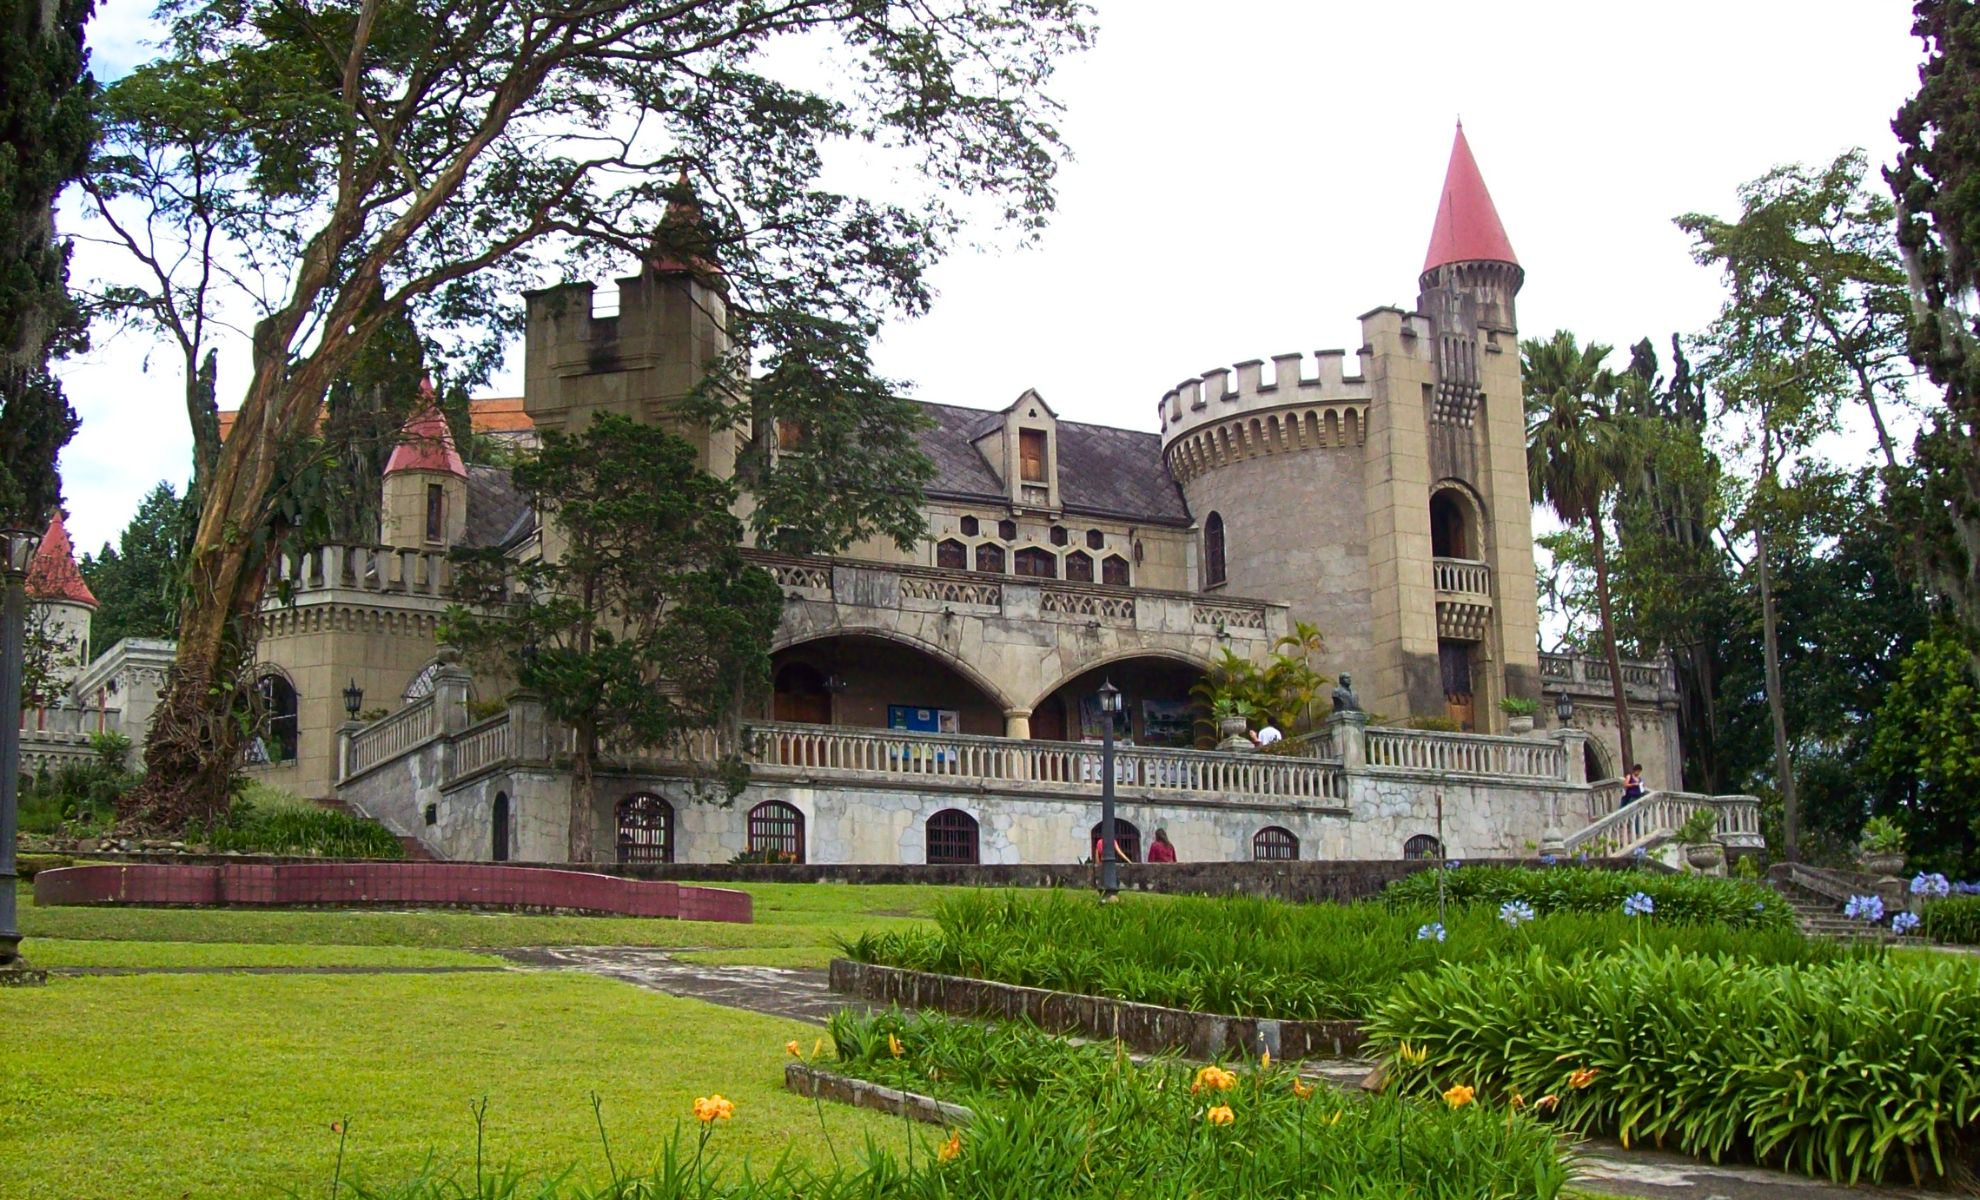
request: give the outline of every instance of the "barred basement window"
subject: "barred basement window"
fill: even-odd
[[[1122,854],[1126,856],[1127,861],[1141,862],[1140,833],[1137,826],[1116,816],[1115,825],[1115,840]],[[1096,823],[1092,828],[1089,841],[1089,845],[1097,855],[1102,835],[1102,824]]]
[[[926,846],[925,861],[930,864],[975,864],[979,862],[979,826],[977,821],[967,813],[956,809],[946,809],[933,814],[925,824]]]
[[[617,861],[621,863],[665,863],[673,861],[673,807],[664,798],[650,793],[636,793],[621,800],[617,806]]]
[[[1420,834],[1407,839],[1403,849],[1403,857],[1409,860],[1442,859],[1442,852],[1439,842],[1433,835]]]
[[[753,808],[748,815],[746,848],[748,856],[757,861],[801,863],[805,861],[804,817],[796,808],[782,802],[768,801]]]
[[[1252,846],[1255,861],[1294,861],[1298,859],[1298,838],[1288,830],[1275,826],[1268,826],[1259,830],[1254,836]]]

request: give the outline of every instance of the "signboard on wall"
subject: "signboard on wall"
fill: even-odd
[[[959,711],[906,705],[888,705],[888,725],[890,729],[914,732],[959,734],[960,730]]]

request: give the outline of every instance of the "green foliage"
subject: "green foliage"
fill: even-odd
[[[1434,905],[1301,906],[1247,898],[1168,898],[1102,905],[1089,896],[1062,892],[963,895],[936,906],[937,930],[862,935],[842,943],[847,956],[859,961],[1230,1015],[1318,1019],[1359,1019],[1399,984],[1452,959],[1469,959],[1537,946],[1562,957],[1603,953],[1632,942],[1678,947],[1688,952],[1736,954],[1770,962],[1822,961],[1846,951],[1800,937],[1775,901],[1763,910],[1713,903],[1694,888],[1674,895],[1673,914],[1631,919],[1621,913],[1621,897],[1601,908],[1545,910],[1559,895],[1536,891],[1531,901],[1547,915],[1514,928],[1499,919],[1496,901],[1483,894],[1452,905],[1443,917],[1447,941],[1418,938],[1420,928],[1439,919]],[[1708,912],[1731,912],[1738,924],[1710,920]],[[1753,889],[1720,883],[1742,898]],[[1650,877],[1627,873],[1618,880],[1648,882]]]
[[[1511,696],[1500,699],[1499,706],[1502,712],[1509,716],[1518,717],[1532,717],[1538,712],[1539,706],[1537,701],[1530,698]]]
[[[767,680],[769,646],[784,600],[772,575],[743,558],[734,486],[699,469],[692,445],[657,426],[606,412],[576,436],[548,430],[536,455],[513,470],[514,483],[557,536],[557,555],[512,561],[500,548],[455,552],[466,595],[515,598],[511,602],[449,609],[442,637],[500,663],[499,672],[540,693],[552,715],[577,730],[579,787],[589,788],[591,764],[601,746],[625,751],[667,745],[679,736],[718,725]],[[574,846],[574,857],[582,862],[586,846]],[[740,780],[730,771],[731,796]]]
[[[1891,776],[1909,779],[1916,790],[1916,800],[1898,813],[1908,830],[1910,844],[1919,849],[1919,865],[1965,875],[1974,862],[1980,812],[1980,688],[1975,687],[1971,641],[1956,623],[1945,619],[1933,624],[1930,635],[1912,644],[1898,663],[1897,676],[1876,713],[1871,749],[1873,766]]]
[[[189,539],[197,512],[178,497],[170,484],[161,480],[144,499],[114,548],[106,543],[96,556],[83,555],[78,567],[100,605],[92,619],[92,639],[99,650],[107,650],[125,637],[170,638],[177,634],[179,601],[183,583],[181,549]]]
[[[1284,1196],[1386,1197],[1418,1194],[1428,1177],[1441,1197],[1557,1197],[1567,1173],[1545,1126],[1492,1105],[1419,1105],[1391,1097],[1351,1098],[1322,1085],[1303,1098],[1293,1090],[1300,1077],[1290,1064],[1238,1068],[1229,1090],[1192,1090],[1194,1065],[1167,1058],[1135,1063],[1109,1043],[1074,1044],[1021,1023],[990,1026],[890,1012],[864,1016],[841,1012],[829,1024],[838,1061],[827,1068],[897,1088],[963,1102],[977,1115],[960,1133],[958,1158],[935,1169],[936,1180],[903,1194],[960,1197],[1007,1196],[1015,1180],[1029,1197],[1228,1197],[1239,1200]],[[1219,1128],[1205,1123],[1207,1109],[1228,1104],[1234,1121]]]
[[[1402,722],[1402,727],[1421,731],[1455,733],[1463,731],[1457,719],[1446,716],[1414,716]]]
[[[378,822],[303,802],[299,805],[259,803],[244,797],[235,801],[223,821],[187,829],[187,840],[205,845],[210,851],[340,858],[403,859],[405,849],[393,834]]]
[[[1675,841],[1685,845],[1698,845],[1713,842],[1717,827],[1717,813],[1712,807],[1700,807],[1691,814],[1675,833]]]
[[[16,872],[19,879],[31,882],[40,871],[64,868],[74,865],[74,859],[67,855],[55,854],[25,853],[18,855],[16,861]]]
[[[1556,867],[1542,869],[1488,866],[1474,866],[1442,871],[1422,871],[1390,884],[1381,897],[1392,909],[1412,911],[1435,906],[1441,886],[1447,905],[1496,909],[1509,901],[1526,901],[1542,916],[1555,913],[1609,914],[1619,912],[1624,899],[1635,892],[1650,896],[1658,923],[1701,926],[1718,924],[1734,930],[1790,931],[1795,928],[1792,910],[1772,888],[1706,876]]]
[[[1297,622],[1292,632],[1281,637],[1264,663],[1257,663],[1226,648],[1191,690],[1192,696],[1209,711],[1211,722],[1233,715],[1272,724],[1286,732],[1304,732],[1314,725],[1313,705],[1330,679],[1312,665],[1325,646],[1318,628],[1304,622]]]
[[[1980,945],[1980,895],[1956,895],[1926,899],[1920,907],[1921,925],[1919,932],[1928,939],[1960,945]]]
[[[1973,1123],[1980,1114],[1980,973],[1966,960],[1846,960],[1820,964],[1776,965],[1645,947],[1625,947],[1618,953],[1567,960],[1538,953],[1480,964],[1453,964],[1389,995],[1365,1026],[1404,1090],[1420,1094],[1461,1082],[1492,1098],[1558,1096],[1558,1122],[1575,1133],[1619,1136],[1626,1144],[1653,1143],[1713,1159],[1748,1158],[1842,1181],[1943,1179],[1972,1148]],[[1404,1041],[1426,1055],[1418,1064],[1399,1053]],[[1595,1074],[1577,1089],[1570,1076],[1583,1068]]]
[[[90,112],[96,85],[88,73],[83,30],[94,9],[93,0],[9,0],[0,7],[0,144],[0,444],[0,527],[26,526],[38,532],[59,500],[58,453],[76,431],[77,419],[47,365],[51,353],[80,347],[82,320],[66,288],[69,246],[56,238],[53,206],[66,185],[83,173],[95,131]]]
[[[1901,854],[1905,847],[1904,829],[1892,818],[1880,815],[1872,817],[1865,822],[1860,837],[1860,847],[1865,854]]]
[[[45,766],[23,785],[18,796],[20,828],[25,832],[47,834],[65,832],[88,834],[106,830],[114,821],[117,801],[140,780],[140,776],[128,769],[129,741],[118,734],[97,734],[90,739],[97,756],[94,760],[64,759],[51,770]]]

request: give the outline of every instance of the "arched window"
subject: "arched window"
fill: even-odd
[[[945,539],[937,543],[935,551],[935,565],[941,568],[961,570],[967,568],[967,548],[961,541],[953,539]]]
[[[1015,570],[1016,575],[1037,578],[1057,578],[1057,558],[1050,551],[1036,547],[1027,547],[1016,551],[1014,558]]]
[[[1299,845],[1297,836],[1282,827],[1268,826],[1259,830],[1254,836],[1252,845],[1254,861],[1293,861],[1299,858]]]
[[[1220,513],[1214,511],[1207,515],[1204,525],[1203,545],[1204,549],[1204,577],[1206,586],[1222,585],[1227,579],[1226,563],[1225,526]]]
[[[617,861],[621,863],[667,863],[673,861],[673,838],[674,812],[670,803],[662,797],[649,793],[636,793],[623,798],[616,807],[617,827]]]
[[[1419,860],[1438,859],[1442,857],[1441,845],[1433,835],[1420,834],[1411,837],[1405,843],[1403,849],[1403,858],[1411,860]]]
[[[1115,820],[1115,838],[1117,845],[1128,861],[1141,862],[1141,846],[1140,832],[1134,824],[1117,816]],[[1089,839],[1089,846],[1097,854],[1102,834],[1102,824],[1096,823],[1092,828]]]
[[[976,546],[976,568],[977,572],[1003,574],[1005,570],[1005,551],[1001,546],[986,542]]]
[[[1068,581],[1083,582],[1092,582],[1094,578],[1094,568],[1092,558],[1084,552],[1075,550],[1065,555],[1065,577]]]
[[[498,792],[493,802],[491,812],[491,860],[496,861],[508,861],[510,856],[510,803],[506,793]]]
[[[746,850],[749,857],[761,861],[803,863],[805,859],[804,817],[799,810],[782,802],[768,801],[756,806],[748,813]]]
[[[409,682],[402,693],[402,700],[409,703],[432,695],[434,690],[434,679],[441,665],[437,659],[423,667]]]
[[[958,809],[944,809],[932,815],[925,824],[926,848],[925,861],[930,864],[975,864],[979,862],[979,824],[972,816]]]
[[[1103,582],[1109,585],[1126,587],[1130,585],[1131,575],[1128,559],[1118,555],[1109,555],[1102,561]]]
[[[1473,559],[1479,558],[1468,534],[1467,507],[1457,491],[1447,488],[1433,494],[1430,501],[1430,518],[1433,557]]]
[[[286,677],[278,672],[270,671],[259,678],[256,687],[256,696],[264,723],[264,734],[259,740],[259,745],[266,762],[287,762],[297,759],[299,738],[298,719],[299,698],[296,690]],[[254,749],[250,748],[250,762],[254,759]]]

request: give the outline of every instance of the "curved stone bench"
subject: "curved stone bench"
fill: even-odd
[[[215,865],[136,864],[76,866],[39,871],[34,880],[34,902],[40,906],[119,904],[180,906],[361,907],[460,907],[560,912],[751,923],[753,899],[744,891],[635,879],[580,871],[465,863],[339,861],[318,863]]]

